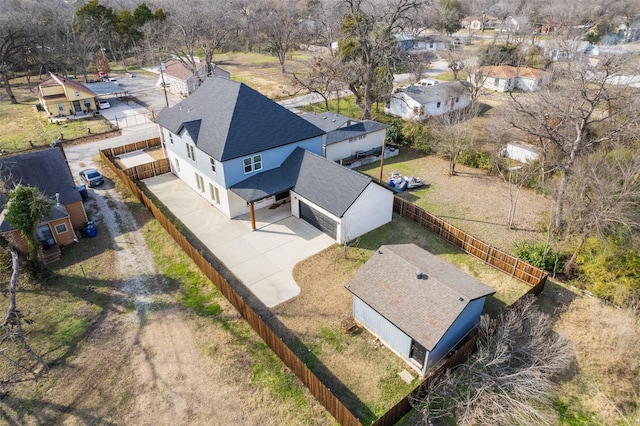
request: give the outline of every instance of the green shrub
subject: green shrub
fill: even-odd
[[[562,252],[557,252],[550,247],[549,245],[542,242],[532,243],[525,240],[521,240],[516,243],[514,248],[515,256],[537,267],[545,270],[551,272],[562,270],[564,264],[567,259],[567,254]]]
[[[431,135],[429,129],[425,124],[417,121],[405,121],[401,130],[404,136],[404,144],[405,144],[420,150],[428,154],[432,151],[431,144],[430,145]]]
[[[617,236],[604,239],[595,237],[588,239],[576,260],[577,266],[577,277],[574,284],[589,291],[598,297],[605,299],[619,306],[626,306],[640,300],[640,251],[629,242],[627,238]]]
[[[461,151],[458,157],[458,163],[466,166],[480,169],[489,170],[493,167],[493,163],[491,155],[489,153],[475,150],[471,150],[469,151],[465,150]]]

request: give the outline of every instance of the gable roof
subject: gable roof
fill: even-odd
[[[45,198],[55,200],[55,194],[59,192],[60,204],[65,205],[81,200],[81,196],[78,191],[65,159],[59,147],[47,149],[9,157],[0,158],[0,175],[5,183],[9,185],[9,189],[13,189],[18,184],[26,185],[38,188]]]
[[[387,128],[387,125],[371,120],[365,120],[361,122],[352,118],[331,112],[326,112],[321,114],[307,113],[300,115],[300,116],[314,125],[327,132],[326,145],[328,145],[343,141],[358,136]]]
[[[179,133],[187,123],[194,123],[187,129],[192,137],[196,134],[194,142],[199,149],[219,161],[226,161],[323,135],[325,132],[246,85],[220,77],[206,78],[203,83],[191,96],[170,108],[165,108],[159,113],[156,122],[174,134]]]
[[[461,96],[468,93],[468,91],[462,82],[456,81],[436,84],[428,86],[412,85],[400,90],[398,93],[403,93],[410,97],[422,105],[425,105],[434,102],[443,101],[457,96]]]
[[[68,99],[74,99],[76,98],[69,93],[72,91],[77,91],[83,93],[89,97],[95,97],[96,95],[93,91],[81,83],[73,80],[57,76],[50,72],[50,77],[45,80],[38,86],[39,90],[39,94],[42,98],[42,94],[41,87],[49,87],[62,86],[66,95]],[[53,95],[54,97],[60,95]]]
[[[194,76],[194,74],[191,69],[186,66],[178,59],[171,59],[165,62],[165,74],[172,77],[185,81]],[[203,60],[195,63],[196,69],[199,73],[206,64]]]
[[[52,205],[48,215],[43,217],[39,219],[39,224],[45,224],[52,221],[64,218],[70,216],[63,205]],[[5,220],[6,215],[9,210],[5,209],[0,212],[0,231],[2,233],[11,231],[16,230],[10,223]]]
[[[527,67],[515,67],[508,65],[502,65],[498,66],[483,66],[478,68],[475,73],[484,75],[488,77],[506,79],[517,77],[537,80],[542,78],[545,76],[545,72],[538,69]]]
[[[369,177],[349,169],[302,148],[297,147],[281,165],[280,167],[262,172],[234,185],[230,189],[246,201],[253,202],[287,190],[292,190],[337,217],[342,217],[360,195],[372,181]]]
[[[495,290],[424,250],[414,244],[382,245],[345,286],[348,290],[413,339],[417,341],[431,351],[437,344],[471,301],[493,294]],[[417,278],[417,271],[423,272],[423,278]]]

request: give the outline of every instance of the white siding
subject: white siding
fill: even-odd
[[[398,328],[387,320],[365,303],[355,296],[353,297],[353,316],[358,321],[373,334],[381,340],[390,349],[408,362],[411,347],[412,339]]]
[[[383,141],[386,134],[386,129],[385,129],[371,133],[366,134],[364,138],[356,140],[351,142],[347,140],[332,144],[326,147],[325,157],[331,161],[336,161],[353,156],[358,151],[367,151],[371,149],[382,147]]]
[[[342,242],[356,238],[391,221],[393,209],[393,194],[391,191],[381,187],[375,183],[371,182],[350,208],[346,212],[341,221],[338,232],[338,240]]]

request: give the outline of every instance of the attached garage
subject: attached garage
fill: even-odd
[[[299,210],[300,208],[300,218],[304,220],[331,237],[336,239],[337,237],[338,222],[302,201],[300,201]]]

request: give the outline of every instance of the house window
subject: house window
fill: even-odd
[[[414,106],[413,109],[414,116],[415,115],[419,115],[419,108],[418,106]]]
[[[219,192],[218,188],[212,184],[210,182],[209,186],[210,194],[212,200],[217,204],[219,204],[220,203]]]
[[[243,159],[244,172],[245,174],[260,170],[262,169],[262,161],[261,154],[260,154],[249,157]]]
[[[429,45],[430,48],[433,48],[434,45],[433,42],[430,42]]]
[[[455,103],[458,103],[459,101],[459,97],[456,97],[455,99]]]
[[[55,226],[56,233],[59,234],[66,233],[68,230],[66,224],[62,223]]]
[[[494,86],[498,86],[499,84],[499,78],[495,78],[494,81]]]
[[[216,173],[215,159],[211,158],[210,159],[211,168],[212,172]]]
[[[195,153],[194,148],[192,145],[188,144],[186,144],[187,154],[188,158],[189,158],[193,161],[195,161]]]
[[[57,102],[57,107],[60,112],[64,111],[64,107],[62,102]]]
[[[441,102],[437,102],[437,103],[436,107],[439,108],[441,107]]]
[[[75,95],[76,97],[80,97],[80,92],[76,91],[75,90]]]
[[[205,192],[205,188],[204,181],[203,177],[197,173],[195,173],[197,186],[198,190],[202,191],[200,192]]]
[[[169,140],[171,144],[174,144],[173,138],[173,134],[171,133],[169,133]]]
[[[180,166],[178,158],[176,158],[175,161],[176,170],[179,174],[180,170]]]
[[[90,99],[84,99],[83,103],[84,103],[85,108],[89,109],[90,107],[91,109],[91,103]]]

